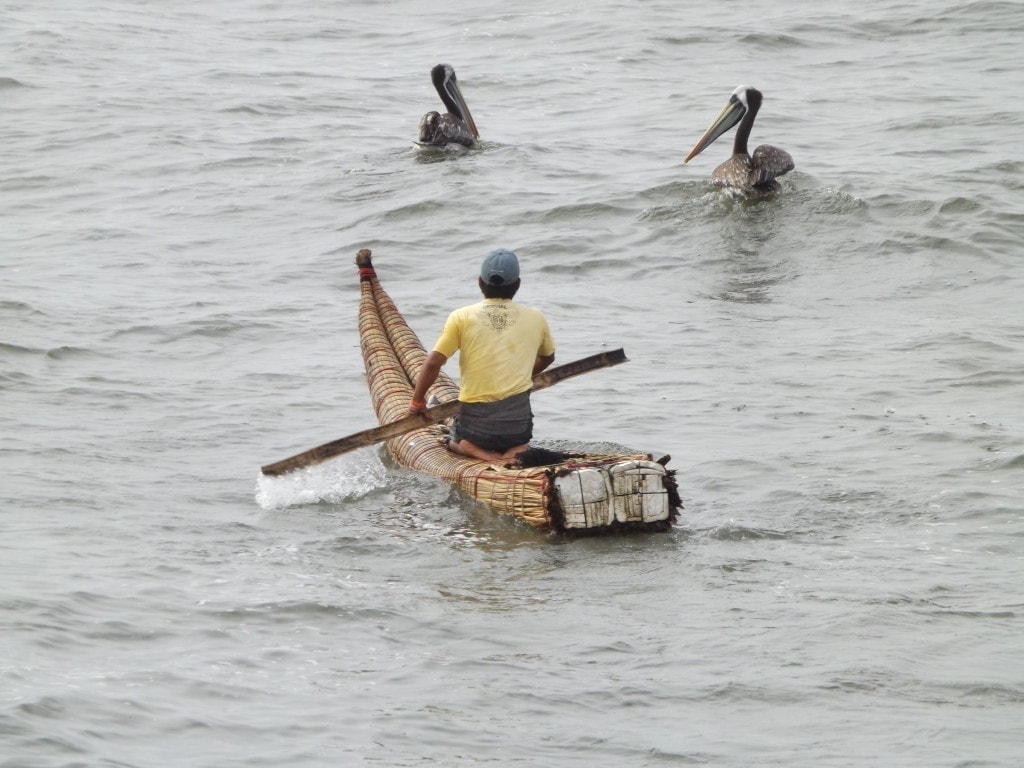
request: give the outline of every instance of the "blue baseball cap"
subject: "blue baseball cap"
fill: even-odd
[[[481,267],[480,278],[487,284],[494,286],[508,285],[518,280],[520,276],[518,259],[515,253],[507,249],[496,249],[489,252],[485,258]]]

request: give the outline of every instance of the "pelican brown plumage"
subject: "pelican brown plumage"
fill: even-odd
[[[438,93],[447,110],[444,114],[433,111],[427,113],[420,119],[418,143],[422,146],[442,147],[452,144],[470,147],[479,136],[475,123],[463,97],[453,68],[447,64],[438,64],[431,70],[431,78]]]
[[[686,157],[684,163],[690,160],[735,125],[740,123],[735,136],[732,156],[712,172],[712,183],[740,191],[761,194],[778,192],[781,188],[776,179],[795,167],[792,157],[786,151],[771,145],[759,145],[751,156],[748,152],[747,144],[753,123],[762,103],[762,93],[751,86],[739,86],[734,90],[726,106]]]

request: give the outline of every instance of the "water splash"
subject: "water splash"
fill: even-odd
[[[336,503],[361,497],[383,486],[386,481],[386,470],[375,450],[361,450],[312,467],[276,477],[258,475],[256,484],[255,499],[261,508],[269,510],[322,502]]]

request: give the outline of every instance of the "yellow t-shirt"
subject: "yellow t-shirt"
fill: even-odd
[[[540,310],[516,303],[508,299],[485,299],[479,303],[455,310],[449,316],[434,349],[449,358],[459,350],[460,384],[460,402],[494,402],[529,390],[532,385],[532,372],[536,357],[554,354],[555,346],[546,319]]]

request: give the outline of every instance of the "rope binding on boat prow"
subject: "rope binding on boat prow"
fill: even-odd
[[[359,269],[359,276],[361,281],[375,279],[376,275],[371,260],[371,249],[363,249],[359,250],[355,258],[355,262]]]

